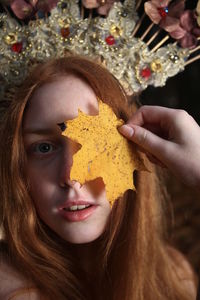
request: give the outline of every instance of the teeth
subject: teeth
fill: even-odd
[[[76,205],[69,207],[69,210],[73,211],[77,210],[77,205]]]
[[[70,211],[82,210],[90,206],[89,204],[87,205],[75,205],[68,208],[69,212]]]

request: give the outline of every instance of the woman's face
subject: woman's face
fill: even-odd
[[[58,78],[55,82],[46,84],[38,89],[30,100],[25,113],[23,126],[25,147],[27,152],[28,161],[27,166],[27,176],[30,182],[31,195],[39,215],[44,222],[61,237],[67,241],[73,243],[87,243],[95,240],[103,233],[110,211],[110,205],[106,198],[104,184],[100,178],[81,186],[78,182],[70,181],[70,169],[72,165],[72,155],[80,149],[80,145],[76,144],[65,137],[61,135],[61,130],[58,124],[78,116],[78,109],[89,115],[94,115],[98,114],[98,104],[96,96],[90,86],[82,80],[72,75],[67,76]]]

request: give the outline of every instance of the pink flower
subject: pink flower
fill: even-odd
[[[197,38],[200,37],[200,28],[198,25],[197,21],[197,17],[195,13],[195,11],[187,10],[183,12],[180,18],[180,24],[181,28],[185,31],[184,35],[179,39],[178,38],[180,45],[184,48],[194,48],[197,44],[198,41]],[[172,31],[171,36],[175,38],[176,38]]]
[[[99,2],[96,0],[82,0],[82,3],[85,8],[90,9],[96,8],[99,7]]]
[[[82,0],[82,3],[85,8],[90,9],[96,8],[98,13],[98,14],[107,16],[109,12],[114,3],[114,2],[118,2],[120,0]]]
[[[20,19],[25,19],[31,15],[33,11],[34,7],[29,3],[23,0],[16,0],[12,1],[12,2],[10,6],[15,15]]]
[[[153,23],[158,24],[159,24],[162,19],[163,18],[167,16],[168,12],[168,4],[169,4],[171,0],[165,0],[161,1],[157,0],[153,0],[145,2],[144,7],[145,12],[149,17],[152,21]]]
[[[106,5],[101,5],[97,10],[98,14],[102,15],[106,15],[104,16],[108,15],[108,14],[114,3],[114,2],[118,2],[119,0],[118,1],[114,0],[107,0],[105,4]]]
[[[152,1],[148,1],[144,4],[144,8],[146,13],[152,21],[153,23],[157,24],[168,32],[171,32],[180,29],[179,23],[179,19],[181,15],[181,14],[184,10],[185,6],[185,0],[176,0],[174,3],[170,4],[170,0],[166,0],[162,1],[158,0],[150,0]]]
[[[27,1],[23,0],[13,0],[10,5],[11,8],[15,15],[20,19],[25,19],[32,16],[34,14],[39,10],[43,12],[48,12],[55,7],[58,1],[59,0],[31,0]]]
[[[169,33],[170,36],[178,41],[183,48],[191,48],[195,47],[197,43],[197,39],[200,35],[200,29],[197,22],[197,17],[193,11],[188,10],[184,11],[185,7],[185,0],[177,0],[170,4],[170,0],[165,0],[161,2],[160,0],[150,0],[152,1],[147,1],[144,5],[146,13],[153,22],[158,25],[162,28]]]
[[[197,22],[197,17],[194,11],[188,10],[180,12],[181,14],[179,18],[179,24],[174,28],[170,28],[169,24],[168,23],[169,20],[166,19],[165,24],[162,24],[162,27],[167,31],[168,31],[170,36],[178,41],[182,48],[194,48],[197,44],[198,40],[197,39],[200,35],[200,29]]]

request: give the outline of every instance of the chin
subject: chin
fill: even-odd
[[[84,244],[88,244],[93,242],[99,238],[94,238],[96,239],[67,239],[66,241],[72,244],[76,244],[79,245]]]
[[[104,227],[102,230],[98,230],[98,232],[90,232],[89,230],[84,232],[79,232],[73,233],[63,236],[61,236],[64,240],[70,243],[75,244],[85,244],[90,243],[96,240],[103,234],[104,230]]]

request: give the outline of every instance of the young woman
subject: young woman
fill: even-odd
[[[135,177],[137,192],[127,191],[122,198],[118,199],[111,210],[106,198],[104,184],[100,178],[81,186],[79,182],[71,181],[69,177],[73,154],[81,147],[62,136],[59,124],[76,117],[79,109],[89,115],[98,115],[98,104],[97,97],[110,106],[118,117],[128,121],[133,113],[133,104],[126,96],[122,88],[114,77],[105,69],[99,65],[84,58],[74,56],[51,61],[35,68],[18,92],[15,99],[11,104],[4,118],[1,133],[1,142],[0,160],[1,218],[4,236],[1,249],[0,282],[0,299],[21,299],[98,300],[102,299],[113,300],[164,300],[171,299],[191,300],[196,298],[195,280],[191,267],[179,252],[168,246],[165,238],[165,224],[163,210],[166,208],[156,172],[138,172]]]

